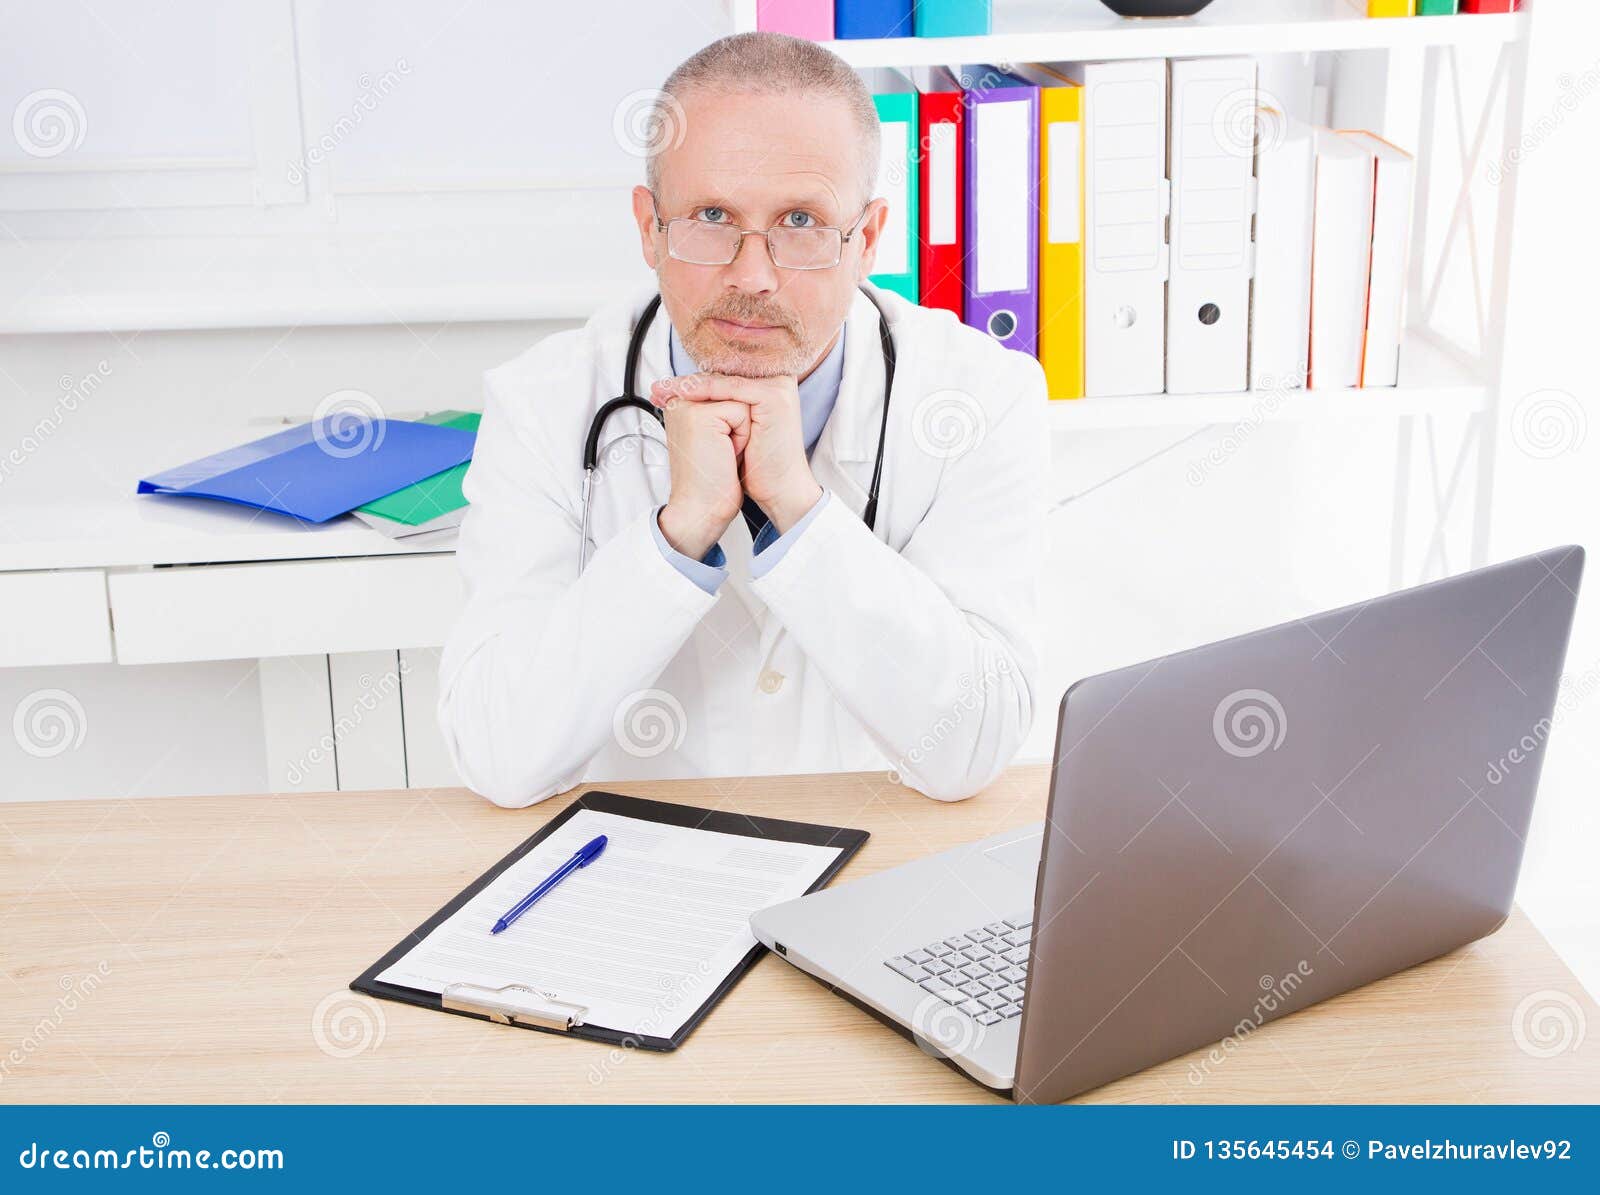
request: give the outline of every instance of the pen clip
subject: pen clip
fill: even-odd
[[[564,1031],[583,1025],[587,1007],[559,1000],[552,993],[544,992],[522,985],[509,985],[498,988],[466,983],[454,983],[446,986],[441,995],[442,1008],[481,1015],[497,1023],[532,1025]]]

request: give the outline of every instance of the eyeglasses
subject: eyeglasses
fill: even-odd
[[[664,223],[657,212],[655,219],[657,230],[666,233],[668,254],[675,259],[689,264],[726,267],[736,259],[746,236],[764,236],[773,264],[780,268],[795,270],[821,270],[837,266],[842,258],[843,247],[854,236],[867,212],[865,207],[848,231],[832,226],[799,227],[775,226],[764,231],[743,229],[734,225],[713,223],[688,217],[678,217]]]

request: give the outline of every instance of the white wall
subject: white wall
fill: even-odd
[[[1592,989],[1600,988],[1600,687],[1600,422],[1595,362],[1597,306],[1592,295],[1600,272],[1600,239],[1593,226],[1593,198],[1600,189],[1600,4],[1540,1],[1530,65],[1524,154],[1504,168],[1518,180],[1517,247],[1510,292],[1500,308],[1506,321],[1508,356],[1503,416],[1499,424],[1491,544],[1492,555],[1504,558],[1562,542],[1582,543],[1589,551],[1588,568],[1529,843],[1519,899]]]
[[[83,105],[82,145],[70,154],[39,158],[0,135],[0,329],[31,330],[0,340],[0,442],[11,442],[56,400],[60,382],[108,359],[116,371],[73,425],[38,451],[28,468],[72,470],[87,493],[120,492],[155,462],[121,460],[113,430],[177,403],[248,418],[303,413],[334,389],[365,389],[390,412],[478,403],[478,375],[556,325],[483,319],[606,292],[636,268],[622,198],[638,164],[614,133],[630,94],[727,26],[721,2],[656,6],[601,0],[574,7],[267,0],[227,12],[202,4],[117,8],[89,21],[78,8],[0,0],[0,108],[10,114],[18,91],[68,89]],[[1389,514],[1402,429],[1389,420],[1212,427],[1101,489],[1095,486],[1194,430],[1094,431],[1056,441],[1058,496],[1092,491],[1052,517],[1045,692],[1049,705],[1075,677],[1381,592],[1394,580]],[[1498,559],[1567,539],[1596,545],[1600,428],[1593,406],[1591,280],[1600,276],[1600,253],[1588,225],[1600,131],[1600,91],[1584,82],[1600,45],[1600,12],[1576,0],[1541,0],[1527,115],[1553,124],[1519,165],[1518,258],[1507,314],[1510,359],[1489,556]],[[68,688],[84,706],[86,734],[78,750],[42,759],[0,734],[0,797],[256,791],[264,786],[259,703],[249,661],[195,666],[0,671],[0,713],[42,690]],[[1600,816],[1592,796],[1600,779],[1600,683],[1600,587],[1591,579],[1571,649],[1570,708],[1551,748],[1520,898],[1594,990],[1600,991]],[[1444,556],[1426,552],[1418,499],[1402,557],[1405,580],[1467,566],[1458,519]],[[618,70],[609,30],[624,7],[662,24]],[[1224,440],[1238,446],[1196,486],[1191,466]],[[1054,732],[1048,706],[1024,754],[1045,758]],[[1527,424],[1533,411],[1554,411],[1557,453]],[[563,42],[536,31],[556,8],[574,25]],[[542,99],[588,84],[580,99],[529,105],[530,74]],[[241,330],[131,332],[148,327],[240,324]],[[363,103],[386,72],[397,78],[370,110]],[[1459,275],[1445,305],[1471,312]],[[1557,392],[1554,407],[1516,402],[1540,390]],[[1443,456],[1463,429],[1440,420]],[[151,104],[133,111],[118,96],[149,93]],[[173,30],[194,43],[174,56]]]

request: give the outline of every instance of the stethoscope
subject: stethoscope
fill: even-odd
[[[659,293],[646,306],[632,332],[626,354],[622,395],[606,402],[596,413],[590,425],[584,445],[579,573],[585,568],[589,541],[591,491],[599,454],[600,439],[607,421],[617,411],[631,407],[647,412],[659,423],[665,419],[662,410],[636,393],[637,370],[645,336],[661,304]],[[885,378],[879,438],[871,481],[862,517],[869,530],[874,530],[884,459],[888,412],[895,370],[896,350],[882,306],[871,293],[863,288],[862,292],[872,303],[879,315],[879,331]],[[641,431],[628,434],[654,440]]]

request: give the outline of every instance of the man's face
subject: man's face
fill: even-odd
[[[669,257],[666,234],[656,231],[655,214],[664,222],[683,217],[763,232],[775,226],[834,226],[848,233],[860,218],[869,198],[861,193],[858,134],[844,102],[821,97],[732,93],[694,88],[682,97],[681,121],[660,160],[660,187],[654,201],[646,187],[634,189],[634,212],[640,228],[646,262],[656,271],[664,305],[686,348],[703,371],[749,377],[806,374],[830,347],[850,307],[857,284],[869,275],[886,209],[875,201],[858,231],[844,246],[838,266],[829,269],[797,270],[775,267],[763,236],[744,237],[736,260],[724,267],[692,264]]]

